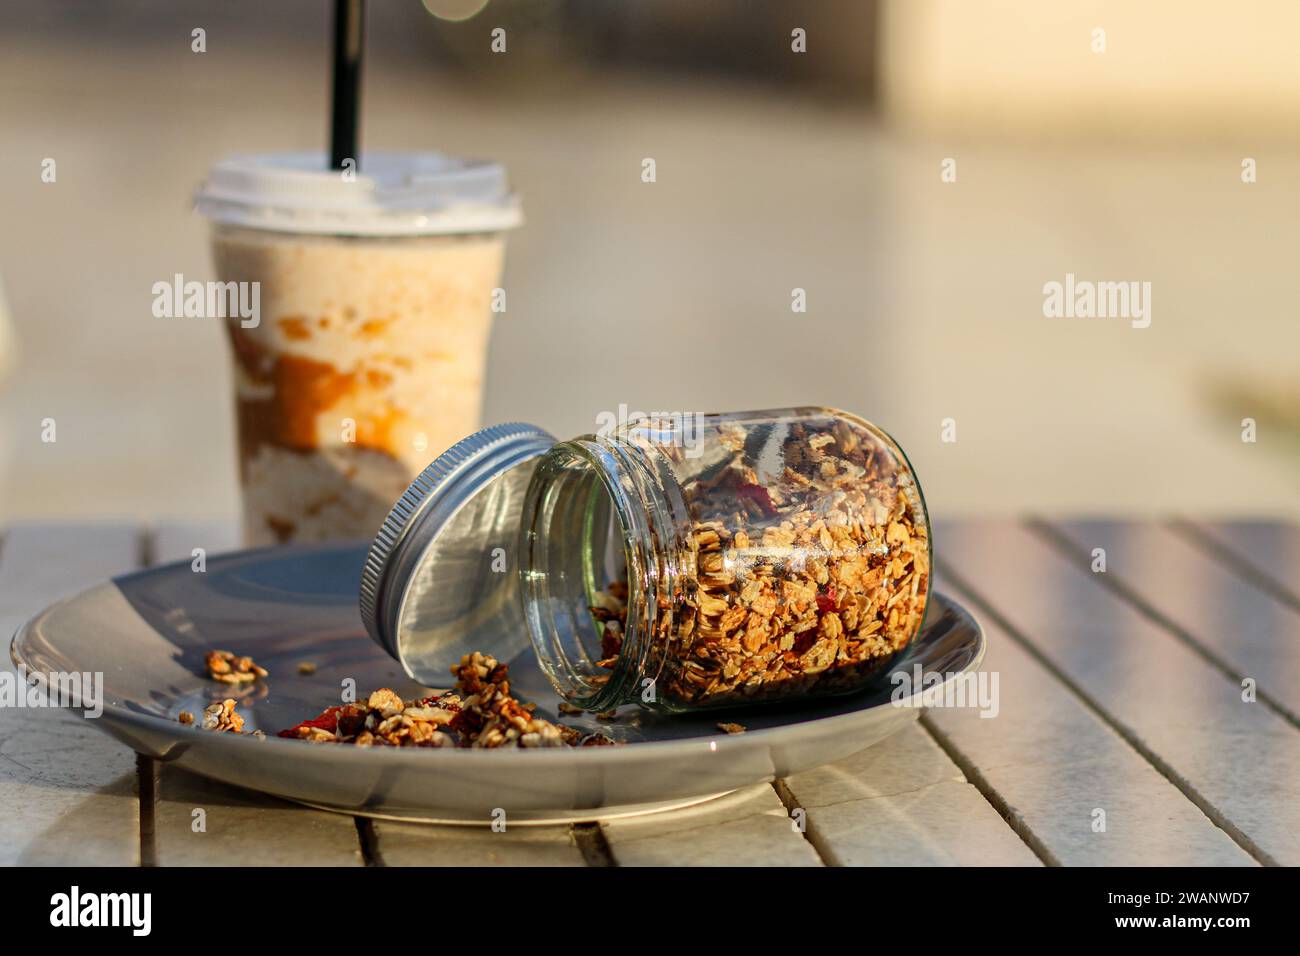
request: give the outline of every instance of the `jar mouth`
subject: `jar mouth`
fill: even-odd
[[[627,453],[614,442],[590,436],[555,445],[538,463],[525,499],[520,527],[520,598],[539,665],[559,694],[568,702],[585,710],[603,711],[634,700],[638,691],[636,683],[649,642],[646,637],[659,589],[654,573],[653,540],[642,489],[637,487]],[[619,584],[626,588],[624,596],[617,593]]]

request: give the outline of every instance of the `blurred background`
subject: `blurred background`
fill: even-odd
[[[484,421],[531,420],[564,437],[590,431],[603,409],[739,410],[802,403],[837,405],[881,423],[910,452],[937,517],[977,513],[1300,514],[1300,318],[1290,280],[1300,227],[1299,6],[1287,0],[1099,2],[1012,0],[637,0],[374,0],[369,10],[362,147],[442,150],[503,160],[523,198],[528,224],[508,240],[509,311],[495,324]],[[329,105],[327,0],[2,1],[0,26],[0,516],[234,517],[238,508],[228,349],[216,320],[153,318],[151,285],[175,274],[211,279],[205,224],[190,211],[193,190],[222,153],[325,147]],[[1151,282],[1151,327],[1139,330],[1122,320],[1044,319],[1043,286],[1073,273],[1083,280]],[[507,54],[489,52],[493,28],[507,29]],[[1258,442],[1242,442],[1242,419],[1257,420]],[[657,182],[640,181],[643,158],[656,159]],[[806,289],[807,312],[791,312],[792,289]],[[57,182],[41,182],[43,159],[57,160]],[[191,30],[206,30],[206,53],[191,52]],[[44,419],[57,421],[57,442],[41,441]],[[792,30],[806,31],[806,53],[792,51]],[[957,441],[942,441],[944,420],[953,419]]]

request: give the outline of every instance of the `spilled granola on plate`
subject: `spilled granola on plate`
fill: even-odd
[[[455,690],[406,702],[388,687],[374,691],[364,703],[331,706],[316,717],[279,732],[280,737],[323,743],[340,743],[364,746],[495,748],[510,747],[525,748],[602,746],[617,743],[602,733],[588,733],[534,716],[535,705],[522,703],[511,694],[507,665],[477,652],[465,656],[451,669],[458,682]]]
[[[244,718],[236,710],[237,705],[235,699],[226,699],[222,701],[213,703],[205,709],[202,722],[203,729],[212,731],[242,733]],[[186,723],[182,715],[181,722]]]
[[[255,663],[251,657],[238,655],[226,650],[212,650],[207,653],[205,660],[208,675],[213,680],[230,684],[240,684],[249,683],[268,676],[268,671]]]

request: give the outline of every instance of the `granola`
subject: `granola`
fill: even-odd
[[[202,729],[220,732],[243,733],[244,718],[236,711],[236,703],[234,699],[227,698],[223,701],[214,703],[205,708],[202,724]]]
[[[929,531],[914,479],[895,448],[875,432],[843,417],[831,415],[782,426],[749,426],[725,420],[712,433],[711,457],[693,466],[680,448],[651,444],[675,473],[689,518],[676,575],[660,574],[660,580],[675,579],[677,587],[646,612],[640,626],[652,634],[644,666],[656,679],[657,694],[673,708],[730,705],[807,693],[833,693],[854,690],[888,664],[920,630],[929,591]],[[627,626],[626,581],[617,581],[600,596],[601,668],[615,668]]]
[[[436,747],[453,746],[454,740],[444,731],[460,710],[461,700],[452,693],[405,701],[389,688],[382,688],[369,695],[365,702],[331,706],[317,716],[278,733],[280,737],[306,740],[317,743],[346,743],[361,746],[407,746]]]
[[[251,683],[259,678],[268,677],[268,671],[256,664],[251,657],[239,656],[227,650],[212,650],[207,653],[205,660],[209,677],[214,680],[230,684],[240,684]]]
[[[574,737],[578,732],[533,716],[535,705],[521,703],[510,694],[507,666],[486,655],[475,652],[465,656],[451,670],[457,681],[458,688],[467,695],[452,728],[462,735],[463,745],[478,748],[492,748],[506,746],[531,747],[556,747],[575,742]]]
[[[330,707],[316,717],[280,732],[278,736],[320,743],[342,743],[360,746],[392,746],[486,748],[516,747],[521,748],[610,745],[617,742],[600,732],[590,734],[536,717],[534,704],[524,704],[511,695],[507,666],[482,653],[467,654],[450,670],[457,679],[456,690],[406,702],[389,687],[374,691],[364,704],[348,704]]]

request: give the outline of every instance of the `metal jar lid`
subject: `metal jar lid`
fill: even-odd
[[[370,637],[401,663],[407,675],[428,686],[446,686],[450,665],[476,649],[506,661],[529,643],[519,599],[516,548],[523,499],[538,458],[558,441],[543,429],[520,422],[484,428],[454,445],[427,467],[411,484],[392,509],[369,550],[361,580],[360,605],[362,620]]]

